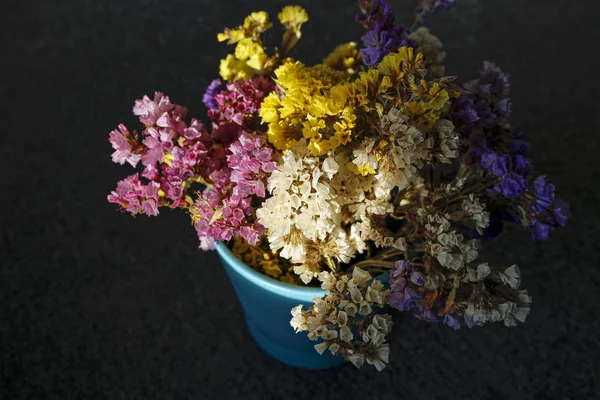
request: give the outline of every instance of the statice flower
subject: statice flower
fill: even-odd
[[[223,90],[225,86],[223,82],[219,79],[214,79],[209,85],[206,90],[203,96],[202,100],[204,105],[209,109],[216,109],[218,106],[215,96]]]
[[[141,134],[130,135],[126,127],[120,124],[118,131],[111,132],[110,141],[116,151],[113,155],[113,161],[120,163],[127,161],[134,167],[140,160],[145,169],[140,175],[150,181],[152,187],[157,187],[161,196],[165,201],[162,205],[168,205],[172,208],[177,208],[186,202],[185,189],[188,183],[195,176],[207,173],[220,166],[214,159],[207,163],[207,158],[212,142],[204,127],[198,120],[192,119],[188,127],[185,121],[187,108],[171,103],[168,97],[157,91],[152,101],[147,95],[135,103],[134,112],[145,126]],[[147,207],[139,208],[140,212],[148,211],[147,215],[157,215],[156,207],[149,207],[149,202]],[[125,184],[131,184],[130,180]]]
[[[268,229],[268,239],[272,249],[277,251],[281,250],[280,255],[298,265],[295,269],[305,283],[310,282],[321,270],[320,265],[323,260],[347,262],[353,257],[356,251],[350,244],[348,236],[341,228],[342,217],[340,204],[336,201],[337,195],[329,183],[339,171],[339,164],[331,157],[326,158],[322,163],[318,158],[305,155],[297,158],[291,150],[283,154],[282,161],[268,179],[268,189],[271,196],[264,201],[261,208],[257,210],[258,221]]]
[[[441,9],[446,10],[456,3],[457,0],[420,0],[420,4],[417,11],[421,16],[421,22],[425,16],[430,15]]]
[[[444,74],[442,42],[419,23],[424,17],[454,4],[456,0],[422,0],[410,30],[397,23],[386,0],[361,0],[358,20],[366,29],[360,50],[354,41],[338,46],[320,64],[308,65],[287,56],[310,18],[301,6],[286,6],[277,17],[284,28],[280,46],[270,55],[263,34],[273,26],[266,11],[252,13],[238,26],[216,35],[219,41],[235,45],[235,51],[220,62],[220,77],[211,82],[202,97],[210,122],[208,129],[197,119],[187,117],[189,111],[159,92],[136,101],[133,110],[143,127],[135,132],[121,124],[109,134],[113,162],[140,169],[118,183],[107,199],[132,215],[157,215],[161,206],[188,212],[202,250],[214,249],[217,242],[225,243],[244,264],[274,279],[297,285],[320,285],[326,294],[304,310],[302,305],[293,308],[290,324],[296,332],[306,332],[317,352],[339,355],[358,367],[368,363],[381,371],[388,362],[390,347],[385,339],[392,327],[391,315],[384,314],[386,305],[427,322],[439,322],[455,330],[498,321],[510,327],[526,321],[532,299],[521,286],[521,274],[518,265],[499,266],[482,259],[484,241],[500,233],[504,224],[519,222],[537,240],[545,240],[554,229],[564,226],[570,215],[569,205],[555,196],[555,188],[544,176],[534,177],[523,133],[510,123],[509,77],[493,63],[484,61],[478,78],[460,86]]]
[[[213,187],[204,191],[203,196],[196,201],[197,211],[199,219],[196,225],[196,230],[202,246],[208,248],[214,247],[214,241],[230,241],[235,236],[240,236],[253,245],[257,243],[265,231],[264,227],[252,218],[254,211],[252,204],[254,197],[264,198],[266,194],[265,189],[265,182],[268,177],[276,168],[276,164],[272,157],[272,149],[264,144],[264,140],[245,132],[229,146],[229,153],[227,157],[227,167],[231,171],[215,171],[211,177],[213,182]]]
[[[264,140],[245,132],[236,141],[229,146],[230,153],[227,157],[227,166],[232,169],[231,179],[236,185],[233,190],[234,195],[242,197],[253,195],[263,198],[265,197],[265,188],[264,184],[269,175],[277,168],[276,163],[273,159],[272,149],[264,144]]]
[[[368,32],[362,37],[363,47],[360,51],[364,64],[368,66],[376,65],[386,55],[396,51],[401,47],[406,46],[416,48],[418,43],[413,39],[409,38],[409,31],[403,24],[395,24],[395,20],[391,8],[386,0],[361,0],[360,7],[362,12],[356,16],[356,20],[368,29]]]
[[[261,104],[265,96],[272,90],[273,86],[271,81],[263,77],[259,77],[248,81],[238,80],[234,82],[229,82],[219,93],[215,93],[213,100],[216,106],[209,109],[208,114],[212,122],[212,137],[226,144],[230,144],[241,134],[243,130],[251,130],[253,127],[253,116],[258,113]]]
[[[155,92],[154,99],[150,99],[146,94],[141,100],[136,100],[133,110],[134,115],[139,116],[140,122],[147,126],[155,125],[159,117],[172,110],[174,106],[170,101],[168,97],[163,95],[161,92]]]
[[[141,155],[138,153],[141,151],[141,147],[138,141],[138,134],[134,131],[132,135],[123,124],[120,124],[116,130],[114,130],[110,133],[109,140],[112,146],[115,151],[112,155],[112,161],[122,165],[127,161],[134,168],[141,159]]]
[[[401,311],[410,311],[414,309],[418,313],[421,309],[422,303],[424,299],[422,294],[417,289],[425,285],[427,277],[421,272],[414,270],[409,260],[400,260],[396,262],[396,266],[390,277],[390,288],[391,292],[388,297],[388,304]]]
[[[464,90],[454,103],[453,119],[458,126],[462,128],[462,144],[466,162],[473,163],[479,162],[482,168],[490,172],[499,179],[498,183],[490,189],[490,194],[499,194],[509,199],[518,199],[527,187],[527,178],[531,169],[531,163],[526,157],[527,145],[522,139],[522,134],[510,126],[509,119],[510,114],[509,83],[508,76],[501,71],[497,66],[490,62],[484,62],[481,72],[481,78],[465,84]]]
[[[296,332],[307,331],[309,340],[320,341],[314,347],[321,354],[328,350],[334,355],[339,354],[359,368],[365,363],[375,366],[378,371],[383,370],[389,361],[389,345],[385,342],[385,338],[391,331],[392,322],[389,314],[374,313],[378,309],[383,308],[389,292],[379,280],[372,280],[372,276],[367,272],[355,266],[352,275],[338,275],[327,272],[320,273],[321,288],[328,291],[323,299],[314,297],[314,305],[304,312],[302,304],[293,308],[291,312],[293,317],[290,322]]]
[[[546,240],[551,232],[559,227],[564,227],[568,218],[570,217],[570,207],[563,199],[555,199],[555,187],[552,183],[547,182],[545,176],[540,176],[533,181],[531,193],[534,197],[534,201],[530,208],[533,213],[529,225],[529,229],[532,234],[532,238],[537,241]]]
[[[139,174],[133,174],[118,183],[116,190],[112,191],[108,198],[108,202],[120,205],[125,210],[135,215],[139,213],[143,213],[150,216],[155,216],[159,214],[158,208],[159,200],[159,191],[160,185],[155,182],[151,182],[144,184],[139,178]]]

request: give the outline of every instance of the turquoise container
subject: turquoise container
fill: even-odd
[[[292,308],[302,303],[305,309],[313,305],[313,296],[322,297],[326,294],[323,289],[297,286],[284,283],[268,277],[252,269],[237,258],[224,243],[217,243],[216,249],[242,306],[244,310],[247,327],[251,335],[262,350],[274,358],[282,362],[295,367],[311,369],[325,369],[340,365],[345,362],[341,356],[334,356],[327,350],[323,355],[319,355],[313,347],[319,342],[309,340],[305,332],[296,333],[290,324]]]

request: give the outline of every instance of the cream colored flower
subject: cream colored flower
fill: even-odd
[[[340,339],[346,342],[350,342],[353,338],[353,334],[349,326],[344,326],[340,328]]]
[[[368,350],[365,350],[364,355],[364,360],[370,365],[374,365],[378,371],[382,371],[389,362],[389,346],[386,342],[378,345],[372,345],[368,346]]]
[[[327,342],[323,342],[316,345],[314,345],[315,350],[321,355],[323,354],[325,350],[329,347],[329,343]]]
[[[291,326],[294,328],[295,332],[298,332],[307,330],[306,319],[302,311],[302,305],[298,305],[291,310],[291,313],[293,317],[290,322]]]

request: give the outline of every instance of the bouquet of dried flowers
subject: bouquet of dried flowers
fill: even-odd
[[[328,293],[307,310],[299,306],[291,310],[293,329],[307,332],[317,351],[340,354],[359,368],[365,361],[381,371],[390,357],[385,337],[391,331],[391,315],[384,313],[386,304],[428,322],[441,322],[454,329],[501,321],[508,327],[525,321],[532,299],[520,286],[519,267],[491,265],[479,257],[480,244],[500,233],[504,222],[517,222],[530,231],[533,240],[545,240],[554,229],[564,226],[569,216],[569,205],[555,197],[555,187],[543,176],[534,177],[523,134],[510,123],[509,77],[491,62],[484,62],[478,78],[459,86],[453,77],[444,75],[442,43],[422,25],[427,15],[452,5],[456,0],[421,0],[411,29],[396,23],[386,0],[362,0],[356,20],[366,28],[361,44],[351,42],[340,45],[318,65],[308,66],[287,55],[301,36],[301,27],[309,20],[305,9],[287,5],[277,16],[284,29],[281,45],[269,53],[261,37],[272,25],[266,12],[253,12],[240,25],[218,34],[218,40],[235,46],[235,51],[220,62],[220,78],[211,82],[203,97],[211,123],[210,130],[198,119],[187,120],[188,110],[158,92],[135,102],[133,111],[144,125],[140,134],[121,125],[110,134],[114,163],[142,164],[144,170],[121,181],[107,199],[133,214],[159,215],[159,207],[187,210],[203,250],[213,249],[216,241],[227,242],[239,259],[272,278],[299,285],[319,285]],[[389,286],[371,277],[389,272]]]

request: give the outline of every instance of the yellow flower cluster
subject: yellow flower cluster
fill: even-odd
[[[293,267],[289,266],[286,260],[282,259],[277,253],[269,249],[268,244],[265,240],[261,240],[256,246],[251,246],[242,238],[237,236],[233,238],[232,251],[236,257],[257,271],[263,273],[268,276],[286,283],[293,284],[298,284],[299,280],[296,274],[293,273]],[[266,250],[262,248],[266,245]]]
[[[228,41],[228,44],[233,44],[238,42],[245,38],[251,38],[259,41],[261,35],[267,30],[271,28],[272,24],[269,20],[268,14],[264,11],[257,11],[259,12],[254,12],[245,18],[243,24],[233,29],[226,28],[224,32],[218,34],[217,38],[219,42]]]
[[[322,64],[311,67],[307,67],[300,62],[289,61],[275,70],[276,81],[283,94],[281,98],[278,93],[272,92],[263,102],[260,113],[263,122],[268,124],[267,138],[278,150],[284,150],[292,147],[301,136],[308,140],[308,148],[313,155],[322,155],[350,141],[356,118],[353,107],[341,98],[332,96],[332,89],[335,85],[346,81],[349,76],[346,72],[335,70]]]
[[[217,35],[218,41],[225,41],[229,44],[237,43],[234,54],[227,55],[225,59],[221,60],[220,67],[220,74],[222,78],[226,80],[249,79],[258,74],[262,71],[269,57],[267,55],[260,39],[261,35],[272,26],[267,13],[263,11],[254,12],[245,18],[243,25],[233,29],[227,29],[223,32]]]
[[[393,87],[399,90],[396,95],[392,94],[392,98],[396,97],[395,106],[411,117],[413,124],[422,132],[429,131],[440,117],[442,108],[446,105],[451,95],[458,94],[441,86],[438,82],[428,83],[424,78],[427,72],[423,55],[419,52],[415,55],[412,48],[402,47],[399,52],[387,55],[378,66],[378,72],[385,77],[389,77]]]
[[[351,74],[355,74],[360,58],[360,54],[358,51],[356,42],[349,42],[337,46],[331,54],[324,59],[323,64],[331,68],[346,71]]]
[[[332,95],[341,102],[349,103],[366,112],[376,111],[379,117],[383,116],[384,109],[394,106],[410,117],[413,124],[423,132],[429,131],[440,117],[442,108],[446,105],[450,97],[458,94],[435,82],[429,83],[423,79],[427,72],[423,55],[419,53],[415,55],[412,48],[403,47],[397,52],[385,56],[376,69],[371,69],[366,72],[361,72],[355,81],[333,88]]]
[[[227,29],[216,36],[220,42],[227,41],[228,45],[237,43],[234,54],[229,54],[220,62],[220,76],[226,80],[249,79],[264,72],[266,67],[273,64],[279,55],[269,57],[261,40],[261,35],[272,26],[267,13],[263,11],[253,13],[246,17],[242,25],[232,29]],[[303,23],[308,22],[308,15],[302,7],[296,6],[285,6],[277,17],[286,29],[283,38],[281,49],[283,55],[287,53],[295,44],[301,35],[300,29]]]

